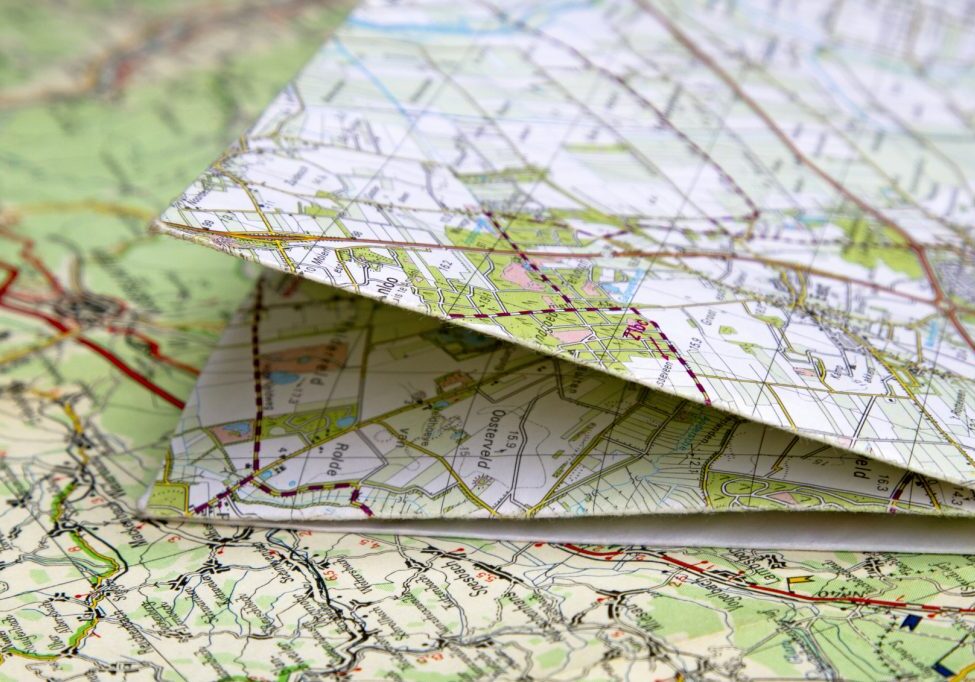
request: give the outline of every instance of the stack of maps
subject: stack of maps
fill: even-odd
[[[875,20],[867,10],[838,18],[813,8],[775,24],[777,32],[726,32],[726,12],[700,10],[674,14],[643,3],[474,5],[430,1],[412,6],[364,3],[241,137],[161,215],[157,228],[284,272],[289,276],[262,278],[217,345],[183,413],[165,469],[146,500],[147,512],[238,522],[585,518],[588,524],[466,524],[480,535],[567,533],[592,542],[627,516],[754,510],[874,512],[845,543],[854,548],[939,548],[930,525],[891,519],[888,512],[971,517],[975,506],[975,237],[972,189],[961,174],[975,161],[974,141],[960,134],[953,98],[933,99],[931,76],[876,51],[843,31]],[[824,546],[835,526],[825,519],[762,514],[759,519],[707,519],[707,543],[719,529],[737,544]],[[841,43],[827,59],[788,32],[797,23]],[[911,48],[932,60],[950,45],[932,31]],[[645,542],[673,528],[673,520],[641,520]],[[975,524],[958,524],[960,549],[975,550]],[[975,55],[975,42],[958,37],[956,61]],[[841,123],[829,107],[841,95],[849,111]],[[456,535],[459,525],[412,524]],[[880,101],[905,92],[890,110]]]
[[[73,1],[2,10],[0,75],[0,679],[328,680],[975,680],[975,14],[958,2],[730,3],[390,0],[325,6],[303,0],[115,3]]]

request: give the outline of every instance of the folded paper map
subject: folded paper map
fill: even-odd
[[[965,680],[975,672],[975,553],[920,554],[973,538],[966,487],[782,428],[634,382],[440,319],[269,270],[257,285],[250,267],[208,249],[145,233],[144,225],[247,125],[341,20],[346,8],[317,0],[190,0],[127,2],[37,0],[0,9],[0,379],[0,680],[237,680],[572,681]],[[776,116],[815,105],[865,153],[885,152],[880,167],[921,200],[949,196],[940,215],[963,225],[971,182],[973,14],[960,2],[845,1],[814,10],[796,0],[771,3],[654,3],[766,106],[777,92],[763,74],[775,64],[794,70],[779,80],[795,97],[777,97]],[[548,32],[567,20],[583,27],[572,40],[586,40],[600,25],[582,1],[524,5],[489,29],[474,21],[487,6],[463,2],[463,13],[404,2],[360,8],[339,38],[356,55],[371,43],[409,65],[378,81],[418,116],[434,79],[415,46],[478,34],[477,59],[507,77],[511,59],[552,60],[551,53],[483,47],[513,36],[519,19]],[[716,107],[729,125],[748,112],[717,83],[700,81],[698,58],[661,32],[647,32],[637,4],[620,5],[613,65],[643,54],[648,65],[625,69],[631,82],[652,77],[675,87],[653,103],[675,119],[689,107]],[[274,470],[304,456],[298,449],[278,452],[288,435],[336,440],[356,431],[356,455],[386,466],[330,474],[333,450],[320,474],[251,479],[256,428],[255,355],[262,383],[259,463]],[[457,488],[436,502],[437,472],[406,441],[441,454],[494,516]],[[461,443],[479,462],[495,409],[507,412],[489,444],[488,464],[462,468],[461,451],[447,451],[440,428],[470,436]],[[903,250],[860,232],[848,256],[878,269]],[[374,90],[346,81],[371,99],[369,119],[349,118],[349,144],[381,136]],[[470,128],[445,155],[489,154],[488,126]],[[153,490],[151,509],[192,519],[147,520],[135,506],[165,461],[168,467]],[[601,474],[628,492],[617,496],[591,476],[597,460],[580,458],[585,449],[608,458]],[[971,415],[971,391],[954,378],[952,412]],[[857,550],[808,552],[786,547],[824,538]],[[384,445],[368,420],[411,432]],[[900,379],[923,381],[931,366],[894,365]],[[308,494],[280,497],[302,484],[323,486],[317,510]],[[963,270],[942,279],[962,308]],[[916,323],[925,362],[931,326],[932,317]],[[819,159],[836,158],[837,133],[827,133]],[[360,267],[366,253],[345,247],[344,267]],[[506,475],[511,446],[532,454]],[[843,353],[863,371],[859,345],[847,340]],[[604,515],[563,517],[571,502]],[[650,158],[688,187],[659,150]],[[661,326],[688,363],[696,354]],[[569,496],[587,481],[600,500]],[[426,464],[430,479],[393,470]],[[267,242],[236,240],[241,255]],[[743,184],[752,161],[730,168]],[[566,537],[586,533],[600,542],[582,545]],[[903,205],[893,190],[879,202],[888,207]],[[476,85],[478,99],[498,96],[491,87]],[[928,258],[965,251],[939,245]],[[605,94],[583,98],[588,107],[607,103]],[[863,551],[898,542],[903,552]],[[682,133],[698,137],[702,126],[682,123]],[[405,517],[426,507],[439,518]],[[781,239],[762,255],[782,257]],[[593,182],[587,190],[604,196],[607,183]],[[307,519],[329,508],[335,521]],[[843,183],[863,177],[852,163]],[[475,475],[498,478],[479,488]],[[640,541],[653,525],[656,543]],[[868,89],[853,89],[848,71]]]
[[[924,38],[909,56],[876,51],[857,22],[870,11],[852,6],[842,17],[809,6],[771,32],[728,31],[725,14],[702,6],[671,12],[647,2],[559,3],[363,3],[259,118],[156,222],[159,229],[283,271],[290,277],[263,279],[220,342],[183,415],[164,471],[146,499],[147,511],[217,519],[301,522],[345,519],[557,518],[779,509],[970,515],[975,509],[975,262],[972,243],[973,189],[963,173],[975,160],[970,137],[953,138],[964,117],[951,91],[953,60],[970,58],[971,45]],[[948,51],[931,69],[904,65]],[[833,36],[827,51],[814,39],[817,33]]]

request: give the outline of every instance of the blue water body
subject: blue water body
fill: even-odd
[[[299,379],[298,375],[293,373],[277,371],[273,371],[268,374],[269,379],[274,385],[288,384],[293,383]]]
[[[691,426],[683,435],[675,448],[676,452],[685,452],[689,450],[693,444],[694,439],[697,435],[704,427],[708,421],[708,417],[707,413],[702,413]]]
[[[628,278],[627,286],[625,290],[621,290],[615,283],[600,283],[603,289],[607,291],[618,302],[627,306],[633,298],[646,273],[646,269],[639,269],[631,272],[624,271]]]
[[[448,406],[449,404],[446,400],[441,400],[434,403],[433,407],[437,409],[442,409]]]
[[[347,428],[354,424],[356,420],[355,416],[345,416],[338,419],[336,423],[341,428]]]
[[[346,20],[346,25],[378,32],[391,34],[420,33],[469,36],[486,35],[505,35],[513,33],[515,29],[510,23],[491,28],[471,26],[463,17],[456,22],[433,23],[417,23],[399,22],[383,23],[360,18],[353,15]],[[515,18],[515,23],[532,21],[537,24],[540,18],[542,23],[568,11],[592,7],[595,3],[591,0],[566,0],[568,1],[550,3],[539,6],[531,6]]]
[[[383,33],[424,33],[458,35],[472,35],[478,33],[486,33],[486,31],[477,31],[464,20],[452,23],[406,23],[402,22],[382,23],[357,18],[353,16],[346,19],[346,25]],[[510,28],[505,31],[510,33]]]
[[[352,62],[355,66],[396,109],[399,113],[409,121],[411,128],[415,125],[417,116],[405,108],[395,95],[387,87],[380,78],[367,68],[365,64],[349,50],[345,46],[339,39],[335,37],[331,44],[335,49]],[[441,161],[434,150],[424,143],[423,137],[419,136],[414,140],[420,145],[424,147],[424,151],[434,160]]]
[[[928,348],[934,348],[937,344],[939,338],[940,326],[938,320],[931,320],[928,327],[928,331],[924,345]]]
[[[491,231],[492,227],[485,216],[478,216],[475,222],[475,229],[472,233],[468,235],[465,241],[466,246],[472,244],[476,238],[478,233]]]
[[[249,422],[245,421],[242,421],[222,426],[224,430],[231,432],[239,436],[249,435],[251,432],[251,426]]]
[[[819,227],[827,222],[826,216],[809,214],[804,212],[797,217],[798,221],[804,225],[812,227]]]
[[[820,84],[832,94],[845,103],[849,111],[853,114],[860,120],[868,120],[872,118],[869,114],[861,109],[856,102],[848,97],[842,88],[833,79],[828,72],[819,62],[816,56],[812,56],[807,62]]]
[[[415,120],[415,115],[404,108],[398,99],[386,86],[379,77],[378,77],[363,64],[360,59],[351,52],[345,46],[339,39],[335,38],[332,43],[332,46],[353,63],[366,77],[400,113],[411,121]]]

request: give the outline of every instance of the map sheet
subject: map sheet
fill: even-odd
[[[966,96],[973,91],[969,21],[960,5],[936,3],[929,12],[894,3],[755,5],[733,12],[710,3],[517,1],[457,3],[365,1],[256,121],[161,217],[159,229],[340,289],[410,309],[738,416],[964,486],[975,481],[973,417],[975,370],[975,274],[972,169],[975,151]]]
[[[748,680],[780,678],[963,680],[974,670],[975,562],[971,555],[802,551],[560,544],[404,537],[372,533],[333,533],[145,520],[134,506],[166,455],[172,430],[208,355],[253,281],[234,259],[144,234],[143,224],[252,118],[338,21],[340,8],[317,2],[131,2],[39,0],[5,5],[0,26],[0,212],[0,680],[408,680]],[[891,3],[886,25],[901,47],[908,44],[914,12]],[[949,10],[935,19],[946,32],[972,29]]]
[[[600,3],[392,3],[365,1],[254,123],[159,219],[157,228],[284,271],[292,278],[262,279],[217,346],[184,412],[159,479],[142,502],[147,514],[290,524],[378,519],[406,521],[465,519],[562,519],[757,510],[852,511],[971,515],[975,502],[972,488],[975,282],[971,221],[975,198],[966,175],[975,153],[951,94],[962,78],[950,65],[972,56],[970,44],[944,20],[899,55],[850,25],[882,27],[892,9],[854,4],[830,14],[806,7],[789,16],[753,9],[728,17],[707,4],[671,8],[629,0]],[[763,537],[727,523],[728,543],[750,544]],[[830,534],[803,533],[805,547],[833,546]],[[915,547],[931,530],[901,533],[897,547]],[[518,525],[493,524],[477,532],[504,539]],[[715,537],[713,524],[699,537],[688,531],[684,543],[707,544]],[[906,67],[923,52],[932,65],[922,71]],[[795,26],[806,25],[819,40],[797,40]],[[653,543],[663,522],[656,520],[641,539]]]

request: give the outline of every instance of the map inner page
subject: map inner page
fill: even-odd
[[[454,325],[294,277],[276,274],[262,277],[251,296],[235,314],[203,370],[177,426],[163,472],[143,503],[149,514],[260,522],[387,519],[558,518],[754,510],[800,510],[971,515],[975,510],[975,491],[779,430]]]

